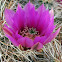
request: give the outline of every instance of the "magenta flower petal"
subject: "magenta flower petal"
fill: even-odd
[[[38,24],[40,19],[42,14],[44,14],[42,13],[46,11],[45,5],[44,7],[44,4],[43,4],[36,10],[37,12],[38,13],[36,19],[37,17],[37,26]]]
[[[17,27],[14,22],[13,18],[15,14],[15,12],[11,10],[7,9],[5,9],[4,13],[7,24],[15,31],[17,30]]]
[[[18,29],[18,30],[23,28],[25,23],[25,13],[22,9],[19,3],[17,9],[17,10],[13,18],[14,22],[16,25]],[[17,18],[16,19],[16,17],[17,17]]]
[[[37,48],[38,51],[40,49],[43,48],[43,44],[42,44],[39,42],[38,41],[39,44]]]
[[[31,48],[33,45],[33,41],[30,39],[26,37],[24,38],[25,37],[18,39],[18,42],[24,47]],[[29,45],[29,43],[30,43],[30,44]]]
[[[44,35],[48,36],[47,37],[52,33],[56,26],[56,24],[54,27],[54,21],[53,16],[50,21],[50,23],[47,28],[46,30],[45,28],[43,32],[42,30],[41,36]]]
[[[15,38],[7,34],[6,35],[10,40],[13,44],[13,45],[18,46],[19,46],[19,44]]]
[[[35,45],[38,41],[39,43],[41,39],[41,37],[37,36],[39,37],[35,37],[34,42]]]
[[[15,12],[9,9],[5,9],[4,13],[6,21],[8,25],[12,26],[13,22],[12,17],[14,16]]]
[[[50,15],[48,10],[44,12],[41,16],[39,21],[37,22],[39,22],[37,28],[37,30],[41,32],[44,31],[45,28],[47,28],[50,22]],[[43,16],[44,16],[44,17],[43,18]]]
[[[13,32],[14,33],[5,23],[5,27],[3,27],[3,31],[6,32],[4,33],[10,36],[12,36]]]
[[[49,27],[48,27],[45,34],[47,37],[51,34],[54,29],[55,29],[56,25],[54,26],[49,25],[51,26]]]
[[[40,16],[41,16],[41,15],[45,10],[46,12],[46,9],[43,3],[37,10]]]
[[[38,37],[40,36],[36,37],[35,36],[34,43],[35,45],[38,41],[39,42],[43,44],[46,39],[46,36]]]
[[[23,37],[21,38],[20,38],[16,41],[19,42],[19,46],[21,44],[24,48],[25,46],[25,38]]]
[[[44,42],[47,38],[46,36],[42,36],[40,42],[41,43],[43,44]]]
[[[42,44],[39,42],[37,42],[37,43],[33,45],[31,49],[34,50],[38,50],[42,48],[43,48],[43,44]]]
[[[35,11],[35,7],[31,2],[30,4],[30,0],[25,6],[23,10],[25,11],[26,21],[27,26],[30,27],[36,27],[37,26],[37,22],[36,18],[37,16],[37,12]]]
[[[12,35],[17,41],[19,38],[22,38],[22,36],[18,34],[18,31],[16,31],[16,33]]]
[[[33,40],[30,39],[26,37],[25,42],[25,47],[31,48],[33,45]]]
[[[15,46],[18,46],[20,44],[15,40],[17,39],[13,37],[13,32],[11,31],[12,30],[7,27],[3,27],[3,31],[5,32],[5,36],[9,38]]]
[[[60,30],[61,26],[56,32],[51,34],[45,41],[43,44],[45,45],[46,44],[53,40],[58,34]]]

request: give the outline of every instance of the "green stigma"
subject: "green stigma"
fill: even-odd
[[[30,34],[36,34],[37,33],[36,29],[32,28],[30,28],[29,31]]]

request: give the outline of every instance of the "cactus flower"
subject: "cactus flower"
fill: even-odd
[[[13,11],[9,9],[5,9],[4,13],[7,24],[4,24],[3,30],[5,34],[5,36],[9,38],[9,39],[13,44],[15,46],[19,47],[21,45],[24,50],[29,49],[34,49],[38,50],[44,47],[42,46],[52,41],[58,34],[60,30],[60,27],[54,34],[53,31],[55,29],[56,25],[54,25],[54,13],[52,8],[50,11],[45,8],[44,4],[43,4],[37,9],[35,9],[35,6],[29,1],[24,7],[23,9],[20,5],[19,3],[15,13],[14,11]]]

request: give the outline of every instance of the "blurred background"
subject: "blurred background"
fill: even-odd
[[[12,55],[12,56],[7,53],[8,51],[12,50],[12,49],[14,46],[11,44],[10,40],[7,40],[9,39],[5,37],[2,29],[3,26],[6,22],[4,16],[4,12],[5,8],[6,8],[16,11],[16,9],[19,2],[22,7],[23,8],[29,0],[0,0],[0,62],[19,62],[19,60],[14,59],[17,58],[13,56],[15,55]],[[49,46],[50,48],[51,46],[50,51],[48,47],[46,48],[47,45],[43,47],[46,47],[44,48],[43,49],[44,53],[41,54],[44,54],[50,57],[50,60],[48,57],[45,61],[45,56],[43,57],[42,55],[41,58],[43,58],[42,61],[41,60],[39,62],[41,61],[42,62],[43,61],[44,62],[61,62],[61,58],[62,60],[61,55],[62,55],[61,51],[62,37],[62,28],[61,29],[61,30],[59,34],[56,38],[57,39],[54,39],[53,43],[50,43]],[[52,7],[54,10],[54,21],[57,26],[55,30],[56,30],[60,27],[62,27],[62,5],[62,1],[60,0],[30,0],[35,6],[37,9],[43,2],[45,6],[45,7],[50,10],[51,10]],[[15,58],[13,59],[12,61],[11,57]],[[13,47],[11,49],[11,46],[13,46]],[[20,60],[23,62],[25,61]],[[51,51],[54,50],[54,52]],[[7,46],[10,45],[9,47]],[[47,51],[46,53],[44,52]],[[53,44],[54,42],[54,46]],[[12,52],[14,51],[10,51]],[[52,54],[54,55],[51,55]],[[50,55],[52,56],[49,56]]]

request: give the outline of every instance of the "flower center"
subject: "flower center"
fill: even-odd
[[[39,36],[39,32],[37,31],[35,30],[37,29],[25,27],[21,32],[21,29],[19,34],[23,36],[24,37],[28,37],[33,40],[35,40],[33,39],[37,36]]]

